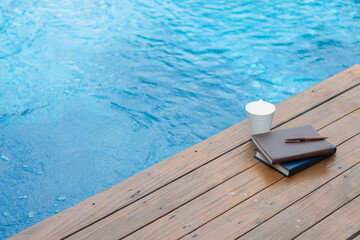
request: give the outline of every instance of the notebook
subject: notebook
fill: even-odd
[[[256,153],[254,156],[256,159],[262,162],[281,173],[282,174],[287,177],[289,177],[325,159],[331,156],[333,155],[325,155],[314,157],[283,163],[272,165],[268,163],[265,159],[264,154],[263,156],[260,152],[256,151]],[[336,149],[335,145],[334,147],[333,145],[334,152],[335,154]]]
[[[330,143],[325,140],[312,141],[308,141],[296,143],[286,143],[284,138],[311,137],[321,137],[314,128],[310,125],[308,125],[281,130],[277,130],[269,132],[258,134],[252,135],[251,138],[258,150],[264,157],[267,162],[272,165],[296,160],[326,155],[330,155],[334,154],[336,150]]]

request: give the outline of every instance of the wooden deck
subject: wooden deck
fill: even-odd
[[[333,239],[360,238],[360,160],[360,65],[356,65],[277,105],[273,123],[274,129],[280,129],[309,124],[315,127],[322,135],[330,137],[329,141],[338,147],[336,155],[289,178],[286,178],[253,158],[254,146],[249,140],[246,120],[104,191],[15,235],[11,239],[97,239],[238,239]]]

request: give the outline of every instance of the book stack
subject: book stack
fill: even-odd
[[[256,148],[255,158],[278,171],[287,177],[288,177],[305,169],[316,163],[333,155],[336,151],[336,147],[325,140],[307,141],[303,139],[303,140],[295,142],[287,142],[284,140],[291,138],[316,138],[321,137],[311,125],[307,125],[288,129],[279,130],[258,134],[252,135],[251,138]]]

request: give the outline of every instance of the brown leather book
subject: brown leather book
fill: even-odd
[[[289,143],[285,142],[286,137],[287,138],[321,137],[311,125],[302,126],[288,129],[272,131],[265,133],[252,135],[251,138],[253,142],[256,146],[259,151],[265,156],[267,161],[272,165],[296,160],[313,157],[324,155],[329,155],[333,154],[335,150],[332,145],[325,140],[310,141],[306,141],[294,143]]]

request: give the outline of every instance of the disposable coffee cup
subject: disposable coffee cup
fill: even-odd
[[[257,101],[256,101],[248,103],[245,108],[246,110],[250,135],[252,135],[266,132],[270,131],[273,117],[275,110],[275,106],[272,104],[268,102],[261,100]]]

